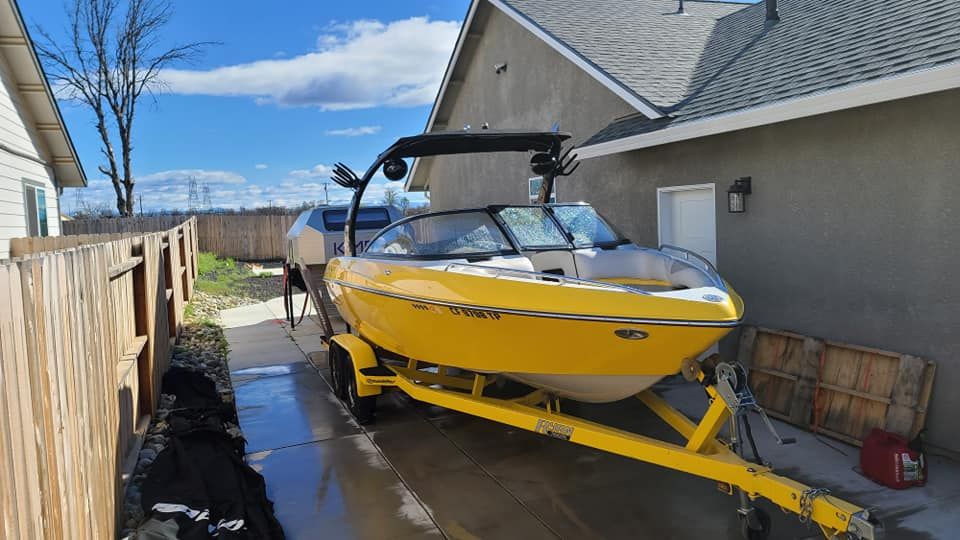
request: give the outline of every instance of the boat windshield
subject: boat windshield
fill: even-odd
[[[551,205],[550,208],[559,223],[572,237],[575,248],[614,246],[622,244],[628,241],[609,225],[597,212],[593,207],[585,204],[575,204],[573,205]]]
[[[456,257],[468,258],[512,254],[516,252],[486,210],[477,210],[423,215],[399,222],[381,232],[369,245],[364,253],[372,255],[438,259]]]
[[[551,249],[569,249],[569,244],[565,234],[550,217],[545,209],[539,206],[520,206],[516,207],[504,207],[496,213],[513,236],[521,249],[528,250]]]

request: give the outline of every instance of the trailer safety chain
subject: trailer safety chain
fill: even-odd
[[[813,503],[816,498],[825,496],[831,493],[830,489],[822,488],[809,488],[802,493],[800,500],[800,509],[799,518],[802,523],[806,523],[809,521],[813,511]]]

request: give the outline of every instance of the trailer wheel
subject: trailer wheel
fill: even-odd
[[[342,355],[342,379],[344,383],[344,391],[346,395],[346,401],[350,411],[360,425],[365,425],[373,422],[376,402],[376,396],[371,396],[359,397],[357,390],[357,383],[352,361],[347,353]]]
[[[755,519],[752,527],[750,520],[746,515],[740,515],[741,532],[744,539],[749,540],[766,540],[770,537],[771,527],[771,519],[768,513],[764,510],[760,508],[754,508],[752,511]]]
[[[343,364],[343,360],[345,353],[341,347],[334,343],[331,343],[328,354],[328,361],[330,372],[331,385],[334,395],[341,400],[346,400],[346,393],[344,390],[343,372],[344,374]]]

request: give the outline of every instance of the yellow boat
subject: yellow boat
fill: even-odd
[[[664,246],[656,250],[633,245],[586,203],[518,206],[500,206],[416,215],[381,229],[362,254],[332,259],[323,278],[339,313],[358,335],[383,350],[407,358],[484,373],[497,373],[563,397],[592,402],[617,401],[647,388],[663,377],[676,374],[739,324],[744,310],[741,299],[708,262],[689,251]],[[542,164],[549,155],[558,170],[560,134],[457,134],[419,135],[415,143],[401,139],[394,147],[413,145],[416,151],[388,150],[385,168],[406,169],[395,156],[412,157],[433,153],[521,150],[541,151],[531,161]],[[349,186],[350,176],[340,180]]]

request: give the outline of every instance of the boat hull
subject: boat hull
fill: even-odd
[[[331,263],[324,280],[341,317],[360,335],[377,346],[408,358],[485,373],[498,373],[564,396],[586,401],[613,401],[643,390],[661,378],[678,372],[684,358],[695,358],[729,332],[739,317],[718,323],[624,318],[627,309],[613,302],[646,302],[653,297],[598,290],[574,291],[580,304],[597,308],[594,314],[575,313],[570,310],[516,309],[517,296],[525,296],[522,306],[537,308],[542,286],[474,276],[452,276],[447,272],[348,258]],[[553,286],[543,298],[555,297],[560,301],[570,292]],[[487,302],[470,301],[460,291],[469,291],[486,298]],[[595,314],[613,311],[618,316],[606,317]],[[596,306],[607,301],[611,307]]]
[[[662,375],[563,375],[512,373],[502,374],[509,378],[559,396],[583,402],[602,403],[616,401],[632,396],[652,386],[662,379]]]

